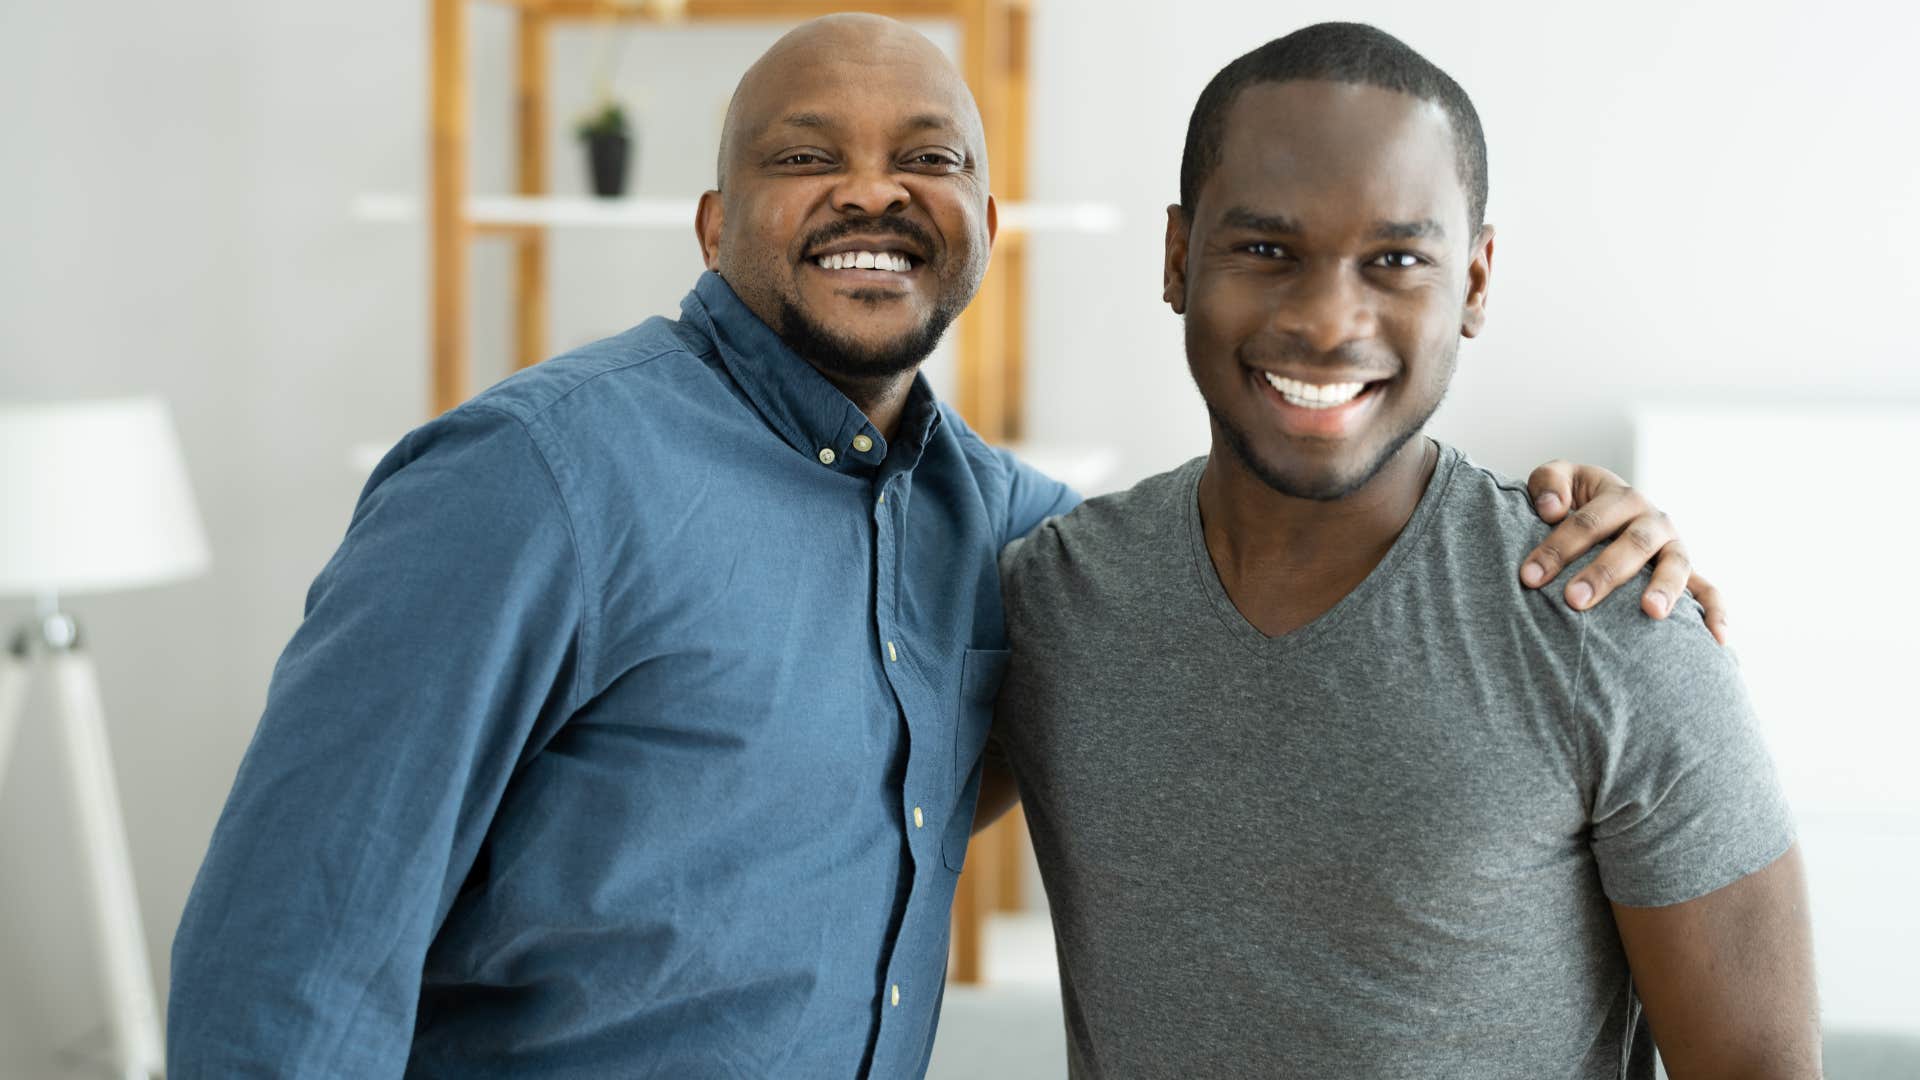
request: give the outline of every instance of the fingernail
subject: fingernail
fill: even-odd
[[[1670,601],[1664,592],[1654,591],[1647,594],[1647,599],[1651,604],[1656,615],[1664,617],[1668,613]]]
[[[1537,499],[1536,504],[1539,511],[1544,514],[1550,514],[1555,513],[1560,509],[1561,501],[1557,493],[1549,491],[1544,493]]]
[[[1571,605],[1577,609],[1584,609],[1591,600],[1593,591],[1591,586],[1583,581],[1577,581],[1567,588],[1566,596]]]
[[[1544,566],[1536,561],[1530,561],[1523,566],[1521,577],[1524,583],[1530,587],[1537,587],[1545,580],[1546,574]]]

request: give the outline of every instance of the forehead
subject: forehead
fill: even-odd
[[[838,127],[875,126],[891,129],[925,126],[930,118],[942,118],[970,138],[973,131],[971,100],[959,79],[938,55],[929,56],[925,50],[881,44],[859,54],[849,49],[816,49],[790,57],[771,67],[754,87],[749,134],[754,137],[773,137],[789,126]]]
[[[1282,214],[1306,222],[1436,220],[1453,230],[1465,231],[1466,196],[1458,176],[1451,125],[1440,105],[1384,88],[1323,81],[1295,81],[1247,87],[1232,103],[1225,119],[1220,160],[1198,196],[1202,209],[1215,214],[1235,206]]]

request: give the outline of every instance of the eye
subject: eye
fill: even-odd
[[[1419,255],[1411,252],[1397,251],[1385,253],[1372,260],[1372,265],[1390,269],[1400,270],[1417,268],[1428,261]]]
[[[776,159],[775,163],[780,165],[805,166],[822,163],[824,159],[818,155],[810,152],[801,151],[785,155]]]
[[[1282,245],[1274,242],[1264,241],[1255,241],[1241,246],[1240,250],[1264,259],[1282,259],[1290,257],[1290,252]]]
[[[960,169],[962,160],[950,152],[938,150],[927,150],[913,153],[906,158],[904,164],[910,167],[921,169],[950,171]]]

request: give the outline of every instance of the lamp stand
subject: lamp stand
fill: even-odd
[[[75,621],[48,602],[37,623],[19,631],[0,660],[0,781],[4,781],[6,760],[12,734],[24,707],[27,685],[36,670],[45,669],[51,677],[58,716],[57,730],[67,772],[66,783],[82,847],[102,985],[108,997],[108,1025],[114,1074],[124,1080],[148,1080],[165,1075],[162,1034],[152,974],[135,892],[130,853],[107,739],[95,668],[81,645]]]

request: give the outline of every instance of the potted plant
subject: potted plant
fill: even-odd
[[[618,197],[624,193],[632,139],[626,111],[618,101],[608,98],[580,119],[575,126],[576,134],[586,144],[593,187],[596,194],[603,197]]]

